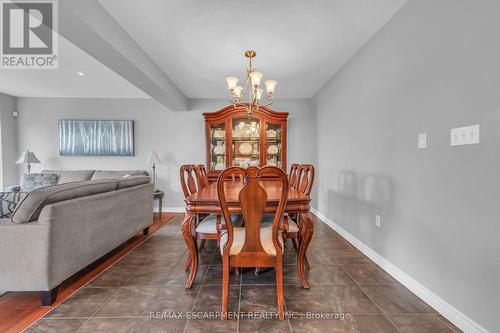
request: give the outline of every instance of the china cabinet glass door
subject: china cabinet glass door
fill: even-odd
[[[232,161],[231,165],[236,166],[240,166],[246,168],[250,166],[260,166],[260,120],[257,118],[248,119],[248,117],[232,118]]]
[[[226,167],[226,138],[225,123],[217,124],[210,125],[210,141],[211,157],[210,166],[211,170],[224,170]]]
[[[279,124],[266,123],[266,133],[265,131],[266,138],[265,157],[266,155],[265,165],[275,166],[279,167],[283,167],[283,163],[282,144],[282,126]]]

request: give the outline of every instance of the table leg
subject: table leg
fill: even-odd
[[[190,261],[191,262],[190,266],[190,270],[188,278],[185,284],[185,288],[191,288],[196,277],[197,270],[198,266],[198,254],[197,243],[192,231],[193,226],[192,225],[195,215],[190,213],[186,213],[184,219],[182,223],[182,234],[188,248]]]
[[[162,213],[162,203],[163,199],[161,196],[159,199],[159,211],[160,219],[161,221]]]
[[[304,268],[305,264],[305,256],[307,249],[312,237],[314,230],[314,222],[309,212],[305,214],[299,214],[300,224],[300,236],[299,249],[297,261],[297,267],[299,275],[303,288],[309,289],[309,284],[305,276]]]

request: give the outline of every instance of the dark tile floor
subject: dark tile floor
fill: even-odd
[[[198,273],[195,286],[191,289],[184,289],[187,274],[184,270],[187,252],[180,230],[181,214],[176,219],[164,227],[147,240],[29,328],[27,332],[207,332],[321,332],[459,332],[455,327],[424,302],[395,280],[323,223],[316,221],[315,233],[307,255],[312,267],[307,273],[311,286],[310,290],[303,289],[298,278],[295,263],[295,253],[291,244],[286,248],[284,261],[285,305],[290,318],[283,321],[262,318],[263,314],[272,315],[277,311],[274,270],[263,270],[257,277],[251,269],[244,270],[239,276],[231,274],[230,301],[230,311],[246,315],[226,321],[215,319],[186,319],[186,314],[212,316],[220,310],[221,284],[221,261],[214,242],[208,243],[200,256],[201,266]],[[333,319],[306,318],[307,312],[312,316],[326,315],[337,316]]]

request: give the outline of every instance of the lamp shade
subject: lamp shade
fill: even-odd
[[[256,95],[256,100],[260,101],[259,100],[261,99],[263,90],[260,88],[258,90],[257,88]]]
[[[158,154],[154,149],[149,156],[146,162],[146,165],[159,164],[161,164],[161,162]]]
[[[16,164],[37,164],[41,163],[35,155],[34,153],[28,150],[24,152],[22,152],[22,153],[18,160],[17,159]]]
[[[274,93],[276,85],[277,85],[277,81],[273,80],[266,80],[265,83],[267,90],[268,93]]]
[[[262,76],[263,78],[263,73],[261,72],[255,71],[250,73],[251,84],[254,86],[259,86]]]
[[[238,82],[238,78],[236,77],[227,77],[226,80],[228,85],[228,89],[231,90],[236,88]]]

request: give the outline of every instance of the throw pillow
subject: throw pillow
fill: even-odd
[[[26,197],[27,193],[23,192],[0,192],[0,218],[9,218],[15,210],[16,206]]]
[[[51,174],[34,173],[30,174],[24,174],[21,185],[21,192],[29,192],[33,190],[50,186],[53,186],[57,184],[57,180],[58,174]]]

